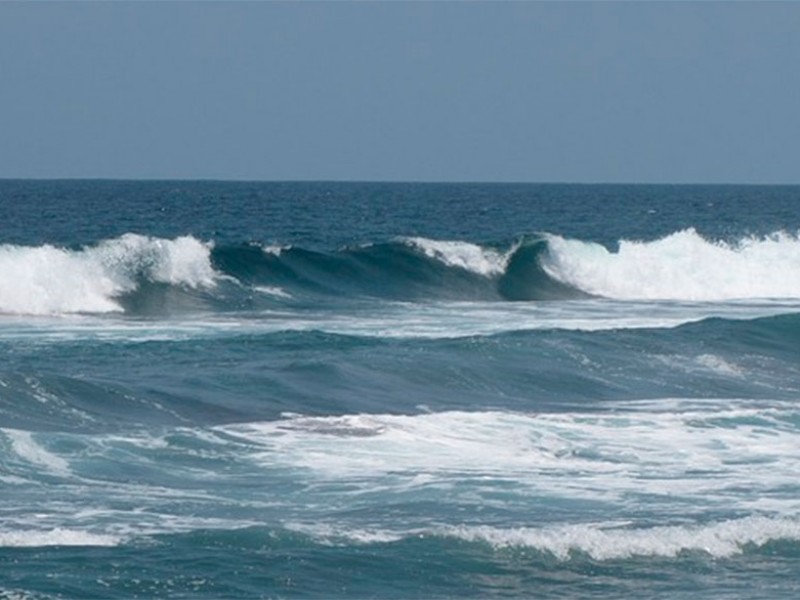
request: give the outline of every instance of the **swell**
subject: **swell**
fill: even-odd
[[[796,401],[800,394],[800,314],[792,314],[746,321],[714,318],[669,329],[641,329],[593,331],[552,330],[508,332],[496,335],[438,339],[398,338],[330,334],[317,331],[286,331],[141,342],[82,340],[35,347],[36,359],[25,358],[25,345],[11,341],[16,349],[0,374],[0,413],[4,426],[31,431],[114,431],[134,426],[192,426],[276,419],[286,412],[316,415],[367,413],[416,413],[431,410],[469,410],[475,406],[527,411],[598,410],[619,402],[662,398],[749,399]]]
[[[188,236],[166,239],[130,234],[80,248],[0,246],[0,314],[46,315],[76,313],[124,313],[136,315],[153,315],[257,309],[276,304],[319,303],[325,299],[373,298],[404,301],[556,301],[591,298],[640,301],[687,301],[710,302],[762,299],[800,299],[800,237],[779,231],[769,236],[728,241],[706,239],[690,228],[653,241],[620,240],[615,250],[590,241],[568,239],[552,234],[531,235],[497,245],[451,240],[408,238],[334,250],[244,244],[219,246]]]
[[[320,298],[376,298],[410,301],[457,300],[483,301],[552,299],[585,296],[582,292],[551,278],[542,268],[541,255],[547,251],[547,242],[539,237],[515,243],[505,250],[459,241],[441,241],[413,238],[329,251],[290,247],[279,248],[249,244],[218,246],[188,236],[170,239],[130,234],[79,248],[10,246],[0,246],[0,314],[37,315],[121,313],[152,316],[253,309],[283,303],[321,302]]]

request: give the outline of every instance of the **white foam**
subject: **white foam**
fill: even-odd
[[[151,281],[195,288],[214,286],[216,275],[210,261],[210,246],[188,236],[168,240],[133,234],[126,234],[118,238],[105,241],[96,246],[73,250],[46,245],[35,247],[0,245],[0,313],[43,315],[74,313],[108,313],[122,310],[116,298],[136,289],[140,277]]]
[[[254,286],[253,290],[257,292],[279,298],[292,298],[291,294],[287,292],[282,288],[278,286]]]
[[[500,275],[505,271],[509,257],[512,252],[504,253],[497,250],[462,241],[443,241],[417,237],[402,239],[404,243],[420,251],[430,258],[437,260],[448,266],[462,269],[488,277]]]
[[[266,254],[272,255],[278,257],[285,251],[289,250],[293,247],[290,245],[268,245],[264,246],[261,246],[262,251]]]
[[[123,542],[124,538],[115,535],[92,533],[86,531],[55,528],[48,531],[27,530],[21,531],[0,531],[0,547],[32,547],[55,546],[116,546]]]
[[[433,531],[434,535],[450,536],[469,541],[484,541],[497,548],[510,547],[531,548],[551,554],[564,561],[577,553],[585,554],[596,560],[608,560],[629,558],[637,556],[658,557],[674,557],[686,551],[703,552],[719,559],[741,553],[747,545],[761,546],[772,540],[800,540],[800,522],[794,519],[751,516],[743,518],[701,525],[684,525],[637,528],[589,524],[534,528],[527,527],[504,529],[485,526],[466,526],[444,527]]]
[[[744,376],[742,369],[721,357],[711,354],[701,354],[696,359],[697,363],[702,367],[721,375],[737,378],[740,378]]]
[[[284,527],[288,530],[312,537],[319,543],[334,545],[343,541],[361,544],[388,543],[399,541],[409,536],[416,536],[422,534],[417,530],[410,532],[393,531],[378,529],[364,529],[350,528],[346,526],[327,523],[317,523],[311,524],[299,522],[284,523]]]
[[[531,497],[561,498],[618,506],[645,496],[653,510],[671,510],[677,497],[696,507],[749,510],[765,500],[785,514],[800,512],[800,497],[782,492],[797,485],[796,475],[800,470],[800,429],[794,424],[799,412],[792,405],[740,406],[738,402],[689,404],[664,402],[665,409],[647,404],[617,413],[579,413],[533,414],[494,411],[476,412],[447,412],[413,415],[347,415],[339,417],[290,417],[274,422],[229,425],[221,428],[227,435],[246,440],[252,460],[267,467],[287,466],[312,472],[318,481],[358,480],[363,489],[404,490],[417,486],[468,484],[476,504],[482,505],[494,498],[498,479],[507,482],[508,502],[529,502]]]
[[[637,300],[650,299],[707,301],[767,298],[800,299],[800,236],[779,232],[763,238],[747,237],[734,244],[704,239],[693,229],[687,229],[651,242],[621,240],[618,252],[611,252],[599,244],[567,239],[556,235],[548,236],[548,251],[542,258],[542,266],[551,277],[589,293],[609,298]]]
[[[45,470],[58,475],[67,475],[70,473],[68,461],[50,452],[34,441],[32,432],[10,429],[2,429],[2,431],[11,442],[12,449],[19,457],[32,464]]]
[[[364,337],[406,339],[451,339],[478,336],[487,336],[517,331],[555,330],[599,331],[618,329],[671,328],[713,317],[742,320],[800,312],[799,301],[776,302],[720,303],[637,302],[590,299],[558,302],[442,302],[418,303],[380,302],[367,305],[357,305],[349,312],[321,309],[315,311],[288,307],[280,310],[273,309],[252,313],[186,314],[179,318],[159,319],[131,319],[117,313],[97,315],[78,314],[41,316],[7,315],[0,318],[0,335],[5,341],[63,343],[86,340],[143,342],[216,338],[243,335],[264,335],[279,332],[305,332],[312,331]],[[723,375],[724,365],[708,356],[701,359],[680,357],[681,364],[693,362],[687,369],[716,369]],[[261,291],[281,298],[278,288]],[[739,368],[731,363],[729,375]]]
[[[477,525],[437,525],[399,530],[351,528],[344,524],[318,523],[286,523],[286,528],[309,536],[322,543],[335,544],[347,543],[370,544],[390,543],[410,538],[439,537],[486,543],[497,549],[515,548],[530,549],[549,554],[560,560],[568,560],[582,554],[601,561],[639,557],[675,557],[685,552],[702,552],[717,558],[729,557],[740,553],[749,545],[758,547],[775,540],[800,540],[800,520],[787,518],[759,516],[741,518],[704,524],[637,527],[615,523],[597,523],[535,527],[519,527],[505,528]]]

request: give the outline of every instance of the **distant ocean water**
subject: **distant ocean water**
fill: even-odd
[[[245,598],[798,598],[800,582],[800,187],[43,181],[0,180],[0,598],[240,597]]]

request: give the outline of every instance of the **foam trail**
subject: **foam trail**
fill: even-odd
[[[357,479],[365,489],[369,480],[378,489],[404,489],[434,483],[450,485],[468,483],[474,493],[484,489],[491,498],[494,480],[502,479],[517,491],[523,504],[534,494],[617,506],[644,495],[651,507],[667,509],[679,497],[695,506],[714,506],[724,499],[726,509],[779,511],[785,515],[800,512],[798,498],[773,491],[794,488],[800,463],[800,432],[795,423],[798,414],[792,403],[744,406],[734,400],[716,403],[659,400],[658,405],[630,405],[633,410],[617,413],[582,413],[532,414],[494,411],[480,412],[454,411],[413,415],[389,415],[365,414],[330,417],[291,416],[276,422],[257,422],[220,426],[225,435],[244,440],[251,448],[253,462],[270,468],[278,464],[312,472],[321,482]],[[741,486],[741,492],[732,493],[734,486]]]
[[[12,448],[17,455],[26,461],[37,467],[58,475],[68,475],[70,472],[68,462],[64,459],[46,450],[35,442],[31,433],[26,431],[7,429],[2,429],[3,433],[9,438]]]
[[[652,242],[621,240],[618,252],[611,252],[599,244],[567,239],[556,235],[548,235],[548,252],[543,258],[542,266],[548,275],[561,282],[591,294],[609,298],[629,300],[671,300],[712,301],[742,299],[800,298],[800,236],[780,232],[761,238],[748,237],[733,244],[705,239],[693,229],[686,229]]]
[[[549,554],[562,561],[568,560],[582,554],[601,561],[646,557],[674,558],[685,552],[701,552],[716,558],[726,558],[742,553],[749,546],[760,547],[771,541],[780,540],[800,541],[800,522],[792,518],[757,516],[748,517],[699,525],[683,525],[644,527],[621,526],[615,523],[599,523],[537,527],[502,528],[489,526],[467,525],[422,527],[404,531],[348,528],[344,525],[289,523],[287,529],[301,533],[323,542],[332,544],[345,543],[369,544],[398,542],[404,539],[432,537],[451,538],[474,543],[486,543],[497,549],[513,548],[530,549]]]
[[[43,315],[74,313],[105,313],[123,311],[116,299],[125,294],[134,291],[142,280],[196,288],[214,286],[217,275],[210,262],[211,247],[189,236],[168,240],[133,234],[126,234],[118,238],[104,241],[95,246],[74,251],[48,245],[33,247],[0,245],[0,313]]]
[[[49,531],[22,531],[0,532],[0,547],[32,547],[55,546],[116,546],[123,542],[123,537],[113,535],[92,533],[84,531],[56,528]]]
[[[434,533],[469,541],[484,541],[495,547],[526,547],[549,553],[561,560],[565,560],[577,553],[585,554],[596,560],[610,560],[636,557],[675,557],[684,552],[702,552],[717,558],[726,558],[742,552],[747,545],[762,546],[772,540],[800,540],[800,522],[794,519],[752,516],[745,518],[702,525],[682,526],[661,526],[645,528],[623,528],[589,524],[534,528],[501,529],[487,526],[459,526],[442,528]]]

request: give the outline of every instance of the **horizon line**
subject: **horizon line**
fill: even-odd
[[[0,182],[16,181],[37,182],[121,182],[158,183],[181,182],[232,183],[295,184],[356,184],[431,185],[531,185],[618,186],[716,186],[783,187],[800,186],[800,182],[730,182],[710,181],[696,182],[632,181],[563,181],[553,180],[549,181],[515,180],[451,180],[395,179],[291,179],[226,178],[210,177],[189,178],[185,177],[91,177],[77,176],[55,177],[14,177],[0,176]]]

